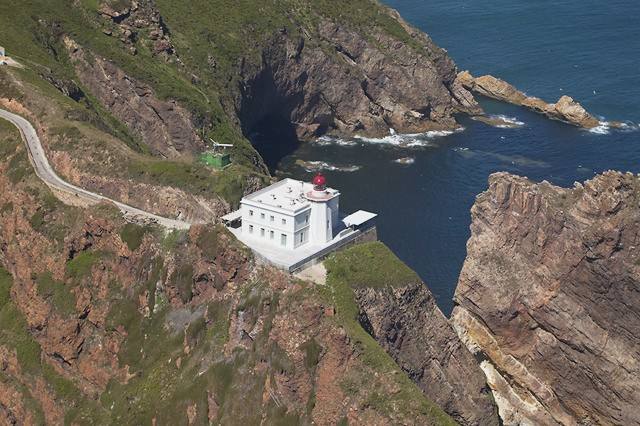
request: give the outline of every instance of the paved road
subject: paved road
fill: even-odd
[[[136,208],[83,189],[66,182],[57,175],[49,163],[38,136],[32,125],[26,120],[20,116],[0,108],[0,118],[4,118],[16,126],[20,132],[29,152],[31,161],[38,177],[49,186],[82,199],[84,201],[93,204],[103,201],[110,201],[116,205],[123,213],[126,219],[138,222],[150,222],[157,223],[167,228],[176,229],[187,229],[191,226],[187,222],[165,218]]]

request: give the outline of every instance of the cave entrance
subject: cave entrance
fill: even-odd
[[[287,119],[280,116],[268,115],[253,126],[249,133],[249,138],[253,146],[259,153],[265,162],[271,174],[273,175],[284,158],[290,155],[298,149],[300,142],[296,134],[294,125]]]

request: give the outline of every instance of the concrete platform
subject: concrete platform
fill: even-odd
[[[332,252],[341,248],[360,239],[366,235],[373,235],[372,239],[376,239],[374,226],[366,229],[353,229],[349,228],[345,229],[339,233],[330,241],[321,245],[305,245],[293,250],[284,250],[254,238],[243,235],[240,228],[228,228],[239,240],[251,249],[258,260],[276,266],[277,268],[292,272],[296,272],[313,265],[325,257]]]

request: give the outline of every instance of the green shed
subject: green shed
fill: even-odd
[[[200,161],[206,165],[218,169],[223,169],[231,164],[230,154],[226,153],[217,153],[207,152],[200,155]]]

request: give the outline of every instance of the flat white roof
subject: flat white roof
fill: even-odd
[[[225,221],[229,221],[231,222],[241,218],[242,213],[241,212],[240,210],[236,210],[223,216],[222,217],[221,219]]]
[[[310,206],[311,202],[307,198],[305,194],[313,190],[313,184],[306,182],[287,178],[242,198],[242,202],[246,202],[254,206],[282,210],[292,213],[297,212]],[[329,199],[339,195],[339,191],[327,187],[326,192]]]
[[[362,210],[360,210],[350,215],[349,215],[343,219],[343,223],[348,227],[353,226],[359,226],[376,217],[378,215],[373,213]]]

